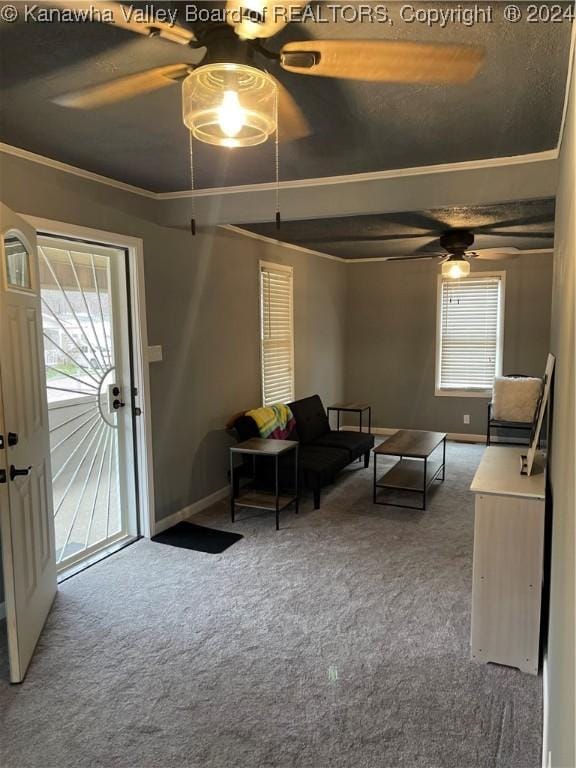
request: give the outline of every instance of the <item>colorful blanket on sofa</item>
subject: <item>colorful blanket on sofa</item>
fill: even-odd
[[[250,417],[254,420],[258,427],[261,437],[265,438],[280,439],[287,439],[289,435],[295,427],[295,420],[289,407],[281,402],[270,406],[255,409],[247,411],[245,415]]]

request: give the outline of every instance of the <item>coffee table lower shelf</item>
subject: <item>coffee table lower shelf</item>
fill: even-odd
[[[435,480],[443,481],[445,477],[445,460],[430,461],[426,459],[412,458],[402,458],[393,466],[377,479],[377,459],[375,455],[374,460],[374,482],[373,503],[383,505],[394,506],[411,509],[426,510],[427,491]],[[377,499],[378,488],[393,491],[405,491],[422,495],[422,505],[419,506],[388,501],[382,501]]]

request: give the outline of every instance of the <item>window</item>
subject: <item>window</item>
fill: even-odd
[[[484,273],[476,277],[454,280],[439,277],[436,379],[436,395],[490,396],[495,376],[501,375],[502,366],[503,317],[505,273]]]
[[[261,340],[262,392],[263,406],[279,402],[288,402],[294,399],[293,306],[293,281],[292,268],[260,261],[260,318]]]
[[[12,287],[29,289],[31,288],[29,254],[28,250],[20,238],[15,235],[8,235],[4,240],[4,246],[6,263],[7,281],[8,285]]]

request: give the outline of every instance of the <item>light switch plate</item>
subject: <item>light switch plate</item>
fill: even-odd
[[[153,346],[148,346],[148,362],[150,363],[155,362],[159,362],[163,360],[163,354],[161,345],[155,345]]]

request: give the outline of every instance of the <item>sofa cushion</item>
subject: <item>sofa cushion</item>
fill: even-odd
[[[349,453],[342,449],[323,447],[311,445],[301,445],[299,452],[299,460],[304,482],[308,486],[317,487],[333,481],[337,473],[349,463]]]
[[[330,427],[324,407],[318,394],[310,397],[301,399],[289,404],[296,421],[296,427],[299,439],[301,443],[306,444],[310,443],[317,438],[330,431]]]
[[[368,433],[341,431],[331,431],[314,440],[313,446],[332,448],[337,448],[342,450],[346,450],[349,454],[350,460],[358,458],[370,450],[374,444],[374,436]]]

